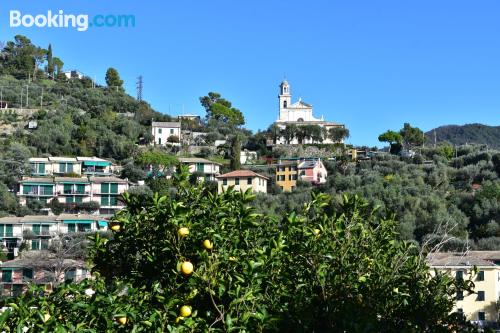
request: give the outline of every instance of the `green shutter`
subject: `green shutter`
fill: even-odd
[[[2,270],[2,282],[12,282],[12,271],[10,270],[4,270],[6,269]]]
[[[41,249],[44,250],[48,250],[49,248],[49,240],[47,239],[42,239],[41,242]]]
[[[83,197],[75,197],[75,203],[83,203]]]
[[[110,192],[111,193],[117,194],[118,192],[118,184],[116,183],[111,183],[110,186],[111,189]]]
[[[33,279],[33,270],[29,268],[24,268],[23,271],[23,278],[28,279]]]
[[[33,225],[32,227],[32,231],[37,235],[40,235],[40,225]]]
[[[68,225],[68,232],[74,232],[76,231],[75,226],[75,224],[73,223],[69,224]]]
[[[106,183],[102,183],[101,186],[101,193],[104,194],[109,193],[109,184]]]
[[[42,227],[42,234],[47,235],[49,234],[49,225],[44,225],[40,226]]]
[[[104,206],[108,206],[109,204],[109,197],[105,196],[102,196],[101,199],[101,205]]]
[[[4,230],[5,228],[3,224],[0,224],[0,237],[4,237]]]
[[[72,190],[72,184],[64,184],[64,194],[70,194]]]
[[[41,174],[45,174],[45,164],[41,163],[43,164],[39,164],[38,167],[38,173]]]
[[[31,191],[33,186],[31,185],[24,185],[23,188],[23,194],[29,194]]]
[[[38,250],[40,249],[39,244],[39,240],[32,240],[32,250]]]
[[[66,203],[73,203],[75,202],[74,197],[69,196],[71,197],[66,197]]]
[[[5,225],[5,237],[13,237],[13,225],[11,224],[7,224],[9,225]]]
[[[81,184],[77,184],[76,187],[76,192],[79,194],[84,194],[85,192],[85,185]]]
[[[74,171],[73,167],[75,166],[71,163],[68,163],[67,166],[67,171],[65,172],[70,173]]]
[[[117,197],[110,197],[110,206],[117,206]]]

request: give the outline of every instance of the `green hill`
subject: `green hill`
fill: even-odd
[[[494,148],[500,148],[500,126],[491,126],[475,123],[477,124],[455,125],[449,125],[436,128],[427,132],[426,135],[428,142],[434,143],[435,138],[437,142],[448,142],[456,145],[471,144],[484,144]]]

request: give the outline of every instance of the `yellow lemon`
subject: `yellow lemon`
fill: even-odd
[[[314,235],[319,236],[319,235],[321,232],[321,230],[316,228],[316,229],[313,230]]]
[[[51,318],[50,314],[46,313],[45,312],[43,319],[44,322],[46,322]]]
[[[213,243],[209,240],[207,239],[203,241],[203,247],[207,250],[211,250],[213,247]]]
[[[189,229],[185,227],[183,227],[178,230],[178,235],[181,237],[187,237],[185,236],[189,235]]]
[[[188,261],[186,261],[181,264],[181,270],[183,274],[187,276],[192,274],[194,267],[192,263]]]
[[[189,317],[191,315],[192,311],[190,306],[187,306],[185,305],[181,307],[180,312],[180,316],[183,317]]]
[[[117,320],[119,324],[124,325],[126,324],[128,320],[126,316],[125,318],[124,316],[122,317],[118,317]]]
[[[111,230],[115,231],[119,231],[121,227],[120,224],[114,224],[111,226]]]

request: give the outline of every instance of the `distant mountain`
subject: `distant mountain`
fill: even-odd
[[[438,143],[446,141],[456,145],[469,144],[486,144],[491,147],[500,148],[500,126],[491,126],[480,124],[467,124],[465,125],[452,125],[442,126],[426,132],[428,142],[433,143],[435,139]]]

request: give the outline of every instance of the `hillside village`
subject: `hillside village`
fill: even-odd
[[[482,145],[455,146],[445,143],[429,142],[421,130],[406,123],[400,131],[389,130],[378,138],[389,146],[384,149],[351,146],[344,143],[349,136],[349,124],[342,124],[316,116],[311,105],[300,99],[293,101],[291,85],[285,80],[278,87],[277,119],[273,124],[262,124],[267,130],[255,133],[244,128],[244,114],[218,93],[211,92],[199,99],[206,116],[194,114],[167,115],[153,110],[150,105],[125,94],[117,70],[107,70],[107,86],[99,86],[88,77],[76,71],[65,72],[59,59],[51,70],[38,68],[33,76],[15,65],[12,52],[36,47],[25,37],[16,35],[16,40],[5,48],[1,74],[0,123],[1,138],[0,237],[2,244],[1,293],[5,298],[23,294],[31,282],[43,285],[48,293],[56,286],[66,281],[81,281],[91,276],[84,247],[88,244],[87,235],[98,233],[111,238],[121,229],[117,217],[126,206],[124,196],[153,197],[153,193],[168,195],[175,192],[178,175],[186,173],[190,184],[221,195],[232,191],[256,194],[254,206],[257,212],[272,216],[298,211],[310,197],[322,193],[332,195],[331,207],[339,207],[342,194],[350,193],[367,197],[369,202],[395,214],[399,220],[398,237],[412,241],[419,246],[434,244],[441,250],[427,258],[431,267],[451,273],[462,280],[474,266],[479,272],[476,278],[477,294],[457,294],[455,310],[464,314],[468,320],[494,325],[498,317],[500,245],[500,152]],[[444,234],[453,236],[448,244],[442,246],[438,240],[443,234],[444,227]]]

